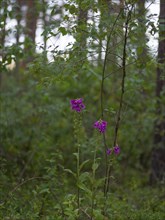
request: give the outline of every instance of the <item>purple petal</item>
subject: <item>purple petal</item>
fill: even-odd
[[[74,99],[70,100],[70,102],[72,110],[74,110],[78,112],[82,112],[80,111],[82,110],[86,107],[85,106],[83,103],[83,99],[81,98],[77,99]]]
[[[112,152],[112,150],[108,148],[106,152],[107,152],[107,155],[110,155]]]
[[[115,154],[116,154],[116,155],[120,153],[120,147],[119,146],[115,146],[113,149]]]

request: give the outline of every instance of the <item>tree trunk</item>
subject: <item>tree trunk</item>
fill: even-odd
[[[24,50],[25,48],[25,53],[27,57],[25,63],[25,65],[33,60],[33,58],[35,50],[35,44],[36,28],[38,15],[37,10],[37,5],[36,7],[37,2],[33,0],[27,0],[26,3],[28,7],[26,17],[26,24],[25,39]]]
[[[20,43],[20,40],[19,42],[20,38],[21,30],[20,32],[21,26],[22,13],[21,8],[21,0],[17,0],[17,5],[15,9],[16,17],[15,15],[17,22],[16,37],[16,43],[18,47]],[[18,80],[19,78],[19,74],[20,64],[20,60],[18,55],[16,58],[16,66],[14,71],[17,78]]]
[[[7,13],[7,11],[8,3],[4,1],[4,2],[1,3],[1,7],[3,11],[2,10],[1,18],[4,24],[3,25],[2,29],[0,31],[0,56],[3,61],[4,57],[4,49],[5,45],[6,29]],[[0,89],[2,85],[2,69],[0,65]]]
[[[150,180],[151,184],[158,182],[165,182],[165,108],[163,102],[163,97],[164,97],[163,93],[165,93],[165,0],[160,0],[160,6],[159,27],[159,35],[158,56],[157,74],[156,87],[156,97],[157,101],[156,106],[156,111],[157,119],[155,123],[154,134],[154,145],[152,153],[152,167],[151,176]]]
[[[81,0],[79,3],[79,7],[78,24],[78,29],[79,37],[77,39],[78,44],[79,42],[80,53],[80,57],[85,59],[86,58],[87,48],[87,44],[86,46],[87,42],[86,43],[87,39],[87,26],[86,28],[87,24],[87,16],[88,10],[83,8],[82,9]]]
[[[146,29],[147,31],[146,22],[146,17],[147,9],[145,7],[145,0],[139,0],[141,1],[137,1],[138,11],[138,26],[137,35],[138,43],[137,52],[139,68],[139,72],[141,73],[146,66],[146,64],[148,57],[147,44]],[[138,50],[139,48],[140,50],[140,51]]]
[[[47,26],[46,13],[47,6],[47,2],[44,0],[42,0],[42,9],[43,17],[42,15],[43,25],[43,30],[45,30]],[[47,50],[46,52],[47,46],[47,36],[46,32],[43,36],[44,40],[43,38],[44,44],[44,48],[45,62],[47,59]]]

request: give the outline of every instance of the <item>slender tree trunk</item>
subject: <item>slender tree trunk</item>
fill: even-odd
[[[146,15],[147,11],[145,7],[145,4],[146,0],[141,0],[137,1],[138,10],[137,11],[138,15],[138,19],[137,36],[138,41],[137,43],[138,49],[137,47],[137,52],[139,67],[139,73],[142,73],[143,69],[146,67],[146,63],[148,59],[147,41],[146,32],[147,29],[146,24]]]
[[[155,130],[154,137],[154,145],[152,153],[152,167],[151,176],[150,180],[151,184],[156,182],[161,181],[165,182],[165,113],[165,103],[163,103],[163,97],[165,93],[165,0],[160,0],[160,6],[159,27],[159,35],[158,56],[157,74],[156,87],[156,99],[157,97],[156,109],[157,121],[156,119],[155,125],[154,132]]]
[[[46,13],[47,4],[45,0],[42,0],[42,5],[43,3],[42,7],[42,11],[43,15],[42,20],[43,18],[43,27],[44,31],[47,26]],[[46,51],[47,45],[47,34],[45,33],[43,37],[44,39],[43,38],[44,42],[44,51],[45,63],[47,59],[47,49]]]
[[[18,47],[19,45],[20,36],[21,22],[22,17],[21,4],[21,0],[17,0],[17,5],[15,9],[16,15],[17,24],[16,37],[16,43]],[[19,78],[20,61],[18,55],[16,58],[16,66],[14,71],[17,78],[18,80]]]
[[[25,64],[25,65],[31,61],[33,60],[33,58],[35,50],[35,44],[36,28],[38,15],[37,10],[37,5],[36,7],[37,1],[31,0],[26,0],[26,3],[28,7],[26,17],[26,25],[25,38],[25,42],[24,47],[25,53],[27,57]]]
[[[5,45],[6,29],[7,12],[8,3],[5,1],[1,3],[1,7],[3,8],[3,12],[2,13],[4,14],[1,14],[3,21],[4,22],[3,27],[0,32],[0,41],[1,49],[0,47],[1,51],[0,54],[2,61],[4,57],[4,53],[3,50]],[[2,85],[2,71],[0,67],[0,89]]]
[[[86,33],[87,29],[86,27],[87,25],[87,16],[88,10],[83,8],[82,7],[81,0],[79,2],[79,8],[78,23],[78,29],[79,37],[77,39],[78,43],[79,41],[80,51],[80,57],[84,57],[85,58],[86,56],[87,51],[86,53],[87,46],[86,48],[87,40],[87,31]]]

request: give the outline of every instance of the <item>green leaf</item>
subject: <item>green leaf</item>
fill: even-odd
[[[62,27],[59,27],[58,31],[59,29],[59,32],[61,32],[63,36],[67,35],[67,31],[66,28]]]
[[[90,176],[88,172],[83,172],[79,177],[79,181],[82,182],[84,182],[88,179],[86,178],[90,178]]]
[[[83,162],[80,166],[80,171],[85,165],[86,164],[91,160],[87,160]]]
[[[42,189],[39,193],[40,194],[46,193],[50,193],[49,188],[44,188],[46,189]]]
[[[77,9],[75,5],[71,4],[72,5],[68,4],[66,4],[63,6],[67,9],[65,10],[69,10],[70,14],[76,14],[77,13]]]
[[[92,191],[88,189],[85,185],[85,184],[79,182],[77,185],[78,187],[84,191],[90,196],[92,196]]]
[[[76,157],[77,161],[79,156],[78,154],[79,153],[74,153],[72,154]]]
[[[76,175],[72,170],[68,169],[64,169],[64,171],[71,174],[76,178]]]
[[[95,210],[93,211],[95,219],[98,220],[104,220],[105,219],[103,215],[101,214],[101,210]]]
[[[95,172],[99,166],[99,164],[98,163],[94,163],[92,166],[93,173],[94,172]]]

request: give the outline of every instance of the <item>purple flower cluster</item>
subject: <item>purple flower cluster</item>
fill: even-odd
[[[100,119],[100,120],[95,122],[94,124],[94,128],[99,129],[97,130],[101,133],[104,133],[106,129],[107,125],[107,122]]]
[[[70,100],[70,102],[72,110],[74,110],[78,112],[81,112],[85,107],[84,102],[83,104],[83,99],[81,98],[77,99]]]
[[[118,155],[120,152],[120,148],[117,144],[114,148],[113,146],[113,149],[108,148],[106,152],[107,152],[107,155],[110,155],[113,151],[114,153],[114,154]]]
[[[70,100],[70,102],[72,110],[75,110],[77,112],[81,112],[84,108],[85,110],[85,104],[84,106],[83,99],[81,98],[77,98],[79,99],[74,99]],[[100,133],[104,133],[106,131],[107,125],[108,123],[105,121],[101,119],[97,121],[94,124],[94,128],[96,128]],[[117,145],[111,149],[109,147],[106,151],[107,155],[109,155],[113,153],[114,151],[114,154],[118,155],[120,152],[120,147]]]
[[[120,148],[117,144],[113,149],[114,152],[117,156],[120,152]]]

